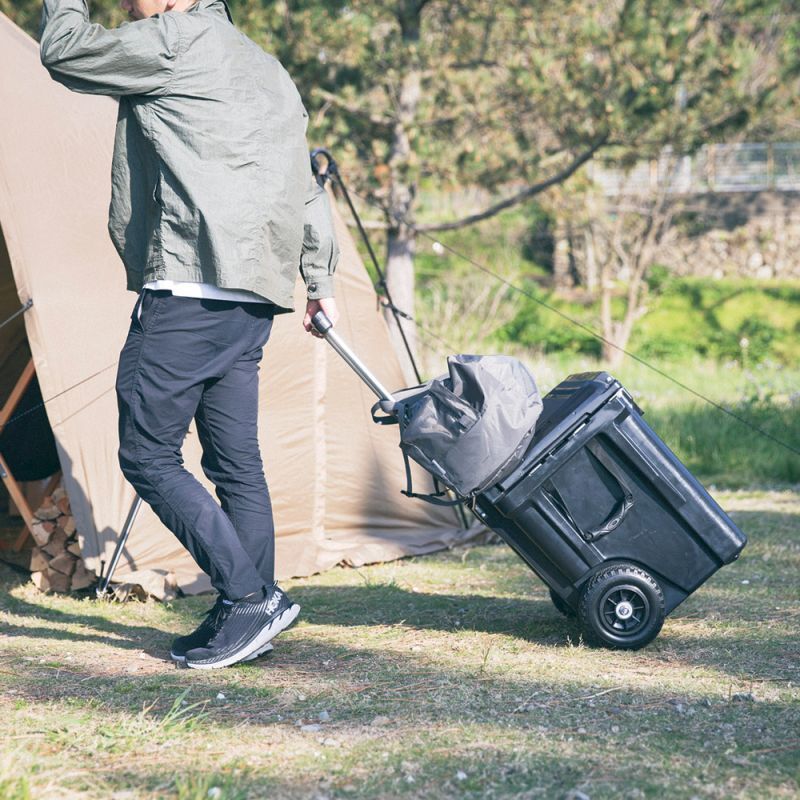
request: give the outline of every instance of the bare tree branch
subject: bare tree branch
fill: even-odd
[[[461,62],[451,62],[444,67],[448,70],[472,70],[479,67],[493,68],[503,66],[495,60],[477,59],[473,59],[473,60]]]
[[[364,229],[371,230],[387,230],[390,226],[385,222],[373,220],[363,220],[362,218],[361,223]],[[356,229],[358,226],[356,222],[349,219],[346,223],[348,227]]]
[[[396,121],[390,117],[375,115],[357,105],[345,102],[335,94],[323,89],[317,88],[312,91],[329,103],[351,114],[365,118],[374,125],[387,128],[392,126]]]
[[[451,222],[416,225],[417,230],[423,232],[437,232],[458,229],[492,217],[501,212],[522,202],[530,197],[566,180],[594,155],[605,143],[608,137],[604,136],[586,151],[576,158],[566,167],[549,178],[545,180],[527,187],[514,195],[489,207],[482,211]]]

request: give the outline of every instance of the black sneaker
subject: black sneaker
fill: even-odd
[[[179,663],[184,663],[186,659],[186,653],[190,650],[205,647],[219,630],[224,615],[223,610],[224,605],[229,605],[230,601],[225,600],[222,595],[219,595],[214,605],[207,611],[203,620],[196,630],[185,636],[179,637],[174,640],[171,647],[170,656],[173,660]],[[272,644],[268,643],[260,650],[243,660],[252,660],[273,649]]]
[[[247,599],[221,603],[221,618],[215,633],[206,645],[189,650],[185,655],[186,666],[195,669],[213,669],[225,667],[255,657],[266,649],[266,645],[279,633],[288,627],[297,617],[301,608],[290,601],[283,590],[275,585],[265,590],[262,597],[254,600]]]

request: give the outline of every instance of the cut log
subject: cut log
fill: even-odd
[[[66,547],[67,552],[72,554],[77,557],[81,557],[81,548],[79,542],[76,540],[68,540]]]
[[[47,497],[45,503],[36,510],[35,516],[42,520],[54,520],[61,516],[61,512],[55,504],[47,503]]]
[[[51,498],[53,502],[57,505],[61,500],[67,497],[66,490],[60,485],[55,488],[51,494]]]
[[[59,524],[61,519],[63,519],[63,516],[53,523],[54,527],[53,532],[51,539],[55,536],[58,536],[59,534],[63,534],[65,543],[64,545],[66,548],[66,542],[68,538],[69,540],[69,535],[64,531],[63,527]]]
[[[43,547],[47,545],[55,528],[55,524],[52,522],[34,520],[31,528],[34,539],[39,547]]]
[[[75,570],[76,564],[76,558],[69,553],[65,551],[60,554],[53,557],[49,564],[49,570],[54,570],[68,577],[72,575]]]
[[[45,572],[41,571],[39,572],[34,572],[31,576],[32,581],[34,584],[40,591],[45,592],[49,591],[51,585],[48,576]]]
[[[71,511],[69,499],[65,496],[57,501],[56,502],[56,506],[62,515],[70,515]]]
[[[34,546],[31,550],[29,568],[31,572],[38,572],[47,568],[50,558],[39,548]]]
[[[83,562],[79,560],[76,565],[75,571],[72,576],[72,590],[78,590],[83,589],[91,585],[96,579],[96,577],[94,573],[87,570]]]
[[[65,551],[66,547],[67,536],[60,528],[56,528],[53,532],[47,544],[41,548],[52,556],[57,556]]]
[[[69,591],[70,587],[70,577],[55,570],[49,569],[44,572],[49,583],[49,590],[54,592],[65,593]]]
[[[73,516],[71,514],[67,516],[62,520],[59,520],[59,524],[63,529],[68,536],[70,536],[75,533],[76,529],[76,524]]]

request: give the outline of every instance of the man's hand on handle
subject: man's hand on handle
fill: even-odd
[[[303,326],[305,330],[311,333],[318,338],[322,338],[312,324],[312,318],[314,314],[321,310],[326,314],[333,326],[338,322],[339,314],[336,305],[335,299],[331,297],[317,300],[308,300],[305,315],[303,319]]]

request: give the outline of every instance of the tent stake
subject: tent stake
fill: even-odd
[[[96,595],[98,599],[107,599],[109,586],[114,573],[132,528],[134,522],[142,504],[142,499],[137,495],[131,507],[126,520],[120,537],[115,548],[107,573],[104,577],[101,570],[101,582],[96,591]]]

